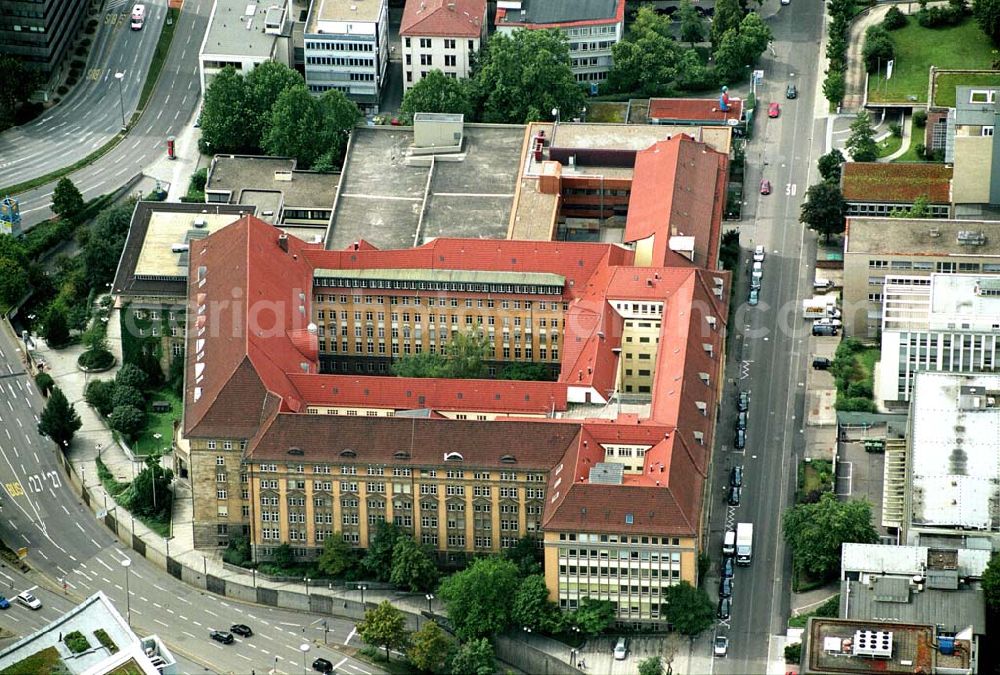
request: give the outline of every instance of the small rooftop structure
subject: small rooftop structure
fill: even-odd
[[[698,125],[706,126],[717,125],[733,126],[742,119],[743,111],[743,100],[736,98],[729,99],[729,110],[722,110],[718,99],[682,98],[652,98],[649,103],[648,118],[651,124]]]
[[[935,571],[954,572],[956,578],[981,578],[992,553],[988,550],[960,548],[956,549],[933,548],[928,546],[903,546],[876,544],[845,543],[842,548],[841,580],[849,579],[866,581],[869,575],[883,575],[909,577]]]
[[[935,655],[934,650],[935,628],[931,625],[892,621],[847,620],[811,617],[803,634],[803,650],[800,673],[934,673]]]

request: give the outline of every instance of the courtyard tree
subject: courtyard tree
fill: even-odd
[[[49,438],[58,445],[61,449],[65,450],[71,442],[75,433],[82,427],[82,421],[60,388],[54,387],[40,416],[38,426],[38,433]]]
[[[875,140],[875,132],[872,126],[870,117],[867,110],[861,109],[850,126],[850,134],[845,144],[852,159],[857,162],[874,162],[878,156],[878,146]]]
[[[317,142],[316,134],[321,130],[322,118],[317,99],[310,93],[304,84],[298,84],[282,91],[270,112],[270,123],[262,138],[262,146],[269,155],[293,157],[305,167],[310,167],[324,149]]]
[[[713,605],[711,600],[703,589],[694,587],[685,580],[664,590],[667,602],[667,619],[681,633],[692,637],[701,633],[714,623]]]
[[[514,625],[539,629],[546,632],[557,632],[562,624],[562,615],[556,605],[548,599],[549,592],[543,574],[534,574],[523,579],[513,599],[511,614]]]
[[[394,549],[398,539],[409,536],[404,530],[393,523],[382,520],[375,525],[374,533],[370,538],[369,547],[361,564],[367,573],[373,575],[378,581],[389,581],[391,575]]]
[[[871,504],[863,500],[840,501],[834,494],[827,492],[815,503],[797,505],[787,510],[783,517],[783,529],[786,540],[792,550],[794,564],[797,570],[814,578],[826,579],[838,570],[841,558],[841,548],[844,542],[869,544],[878,542],[878,533],[872,524]]]
[[[210,154],[230,152],[237,153],[256,153],[259,149],[260,138],[259,133],[260,127],[255,121],[254,112],[257,108],[245,78],[231,66],[226,66],[213,77],[205,93],[201,117],[201,136],[200,145],[203,152]]]
[[[173,471],[163,468],[159,455],[151,455],[146,457],[145,466],[130,484],[127,508],[136,515],[157,517],[161,518],[171,513],[172,507],[172,493],[168,487],[173,479]]]
[[[302,75],[291,67],[278,61],[268,60],[256,66],[246,74],[244,84],[249,108],[247,121],[252,128],[251,135],[254,145],[263,147],[263,140],[271,126],[274,107],[284,92],[292,88],[305,85]]]
[[[397,538],[392,550],[390,582],[401,588],[405,588],[412,592],[421,592],[431,590],[437,582],[438,576],[438,571],[430,553],[425,546],[419,544],[410,536],[404,535]]]
[[[842,233],[845,228],[845,221],[846,205],[839,186],[832,182],[823,181],[808,188],[805,201],[801,204],[800,221],[806,226],[824,236],[828,243],[832,235]]]
[[[47,315],[41,330],[41,335],[50,347],[57,349],[66,346],[70,340],[69,326],[65,310],[61,303],[56,302],[49,306]]]
[[[145,413],[140,409],[131,405],[121,405],[113,409],[109,417],[108,423],[112,429],[120,433],[129,440],[134,440],[145,425]]]
[[[323,543],[323,548],[317,559],[317,565],[323,573],[334,578],[339,578],[357,566],[358,562],[357,552],[344,540],[341,532],[335,532],[326,537]]]

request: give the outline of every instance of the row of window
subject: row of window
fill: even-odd
[[[345,66],[350,67],[375,68],[375,60],[372,58],[358,58],[344,57],[310,56],[306,58],[306,63],[310,65]]]
[[[926,261],[870,259],[868,263],[869,269],[914,270],[918,270],[954,273],[954,272],[967,273],[1000,273],[1000,263],[959,262],[947,261],[930,262]]]
[[[481,282],[414,280],[400,279],[354,278],[315,276],[313,280],[314,287],[397,290],[417,290],[480,293],[493,293],[527,295],[562,295],[563,285],[533,284],[516,284]],[[420,296],[414,296],[415,304],[419,304]]]
[[[494,298],[459,298],[443,296],[395,296],[373,295],[332,295],[314,294],[314,300],[319,303],[365,305],[416,306],[464,307],[494,308],[496,304]],[[553,301],[512,300],[502,299],[499,306],[503,309],[522,309],[545,311],[567,310],[569,303]],[[347,319],[346,312],[341,312],[341,319]],[[355,319],[359,321],[359,314],[355,311]],[[396,315],[392,314],[392,320],[397,321]],[[380,314],[380,320],[384,320],[384,314]],[[336,318],[332,311],[330,318]]]
[[[433,66],[433,54],[420,54],[420,66]],[[444,55],[443,59],[445,67],[457,67],[457,57],[454,55]],[[412,55],[408,53],[405,56],[405,65],[410,66],[412,65]]]
[[[453,38],[442,38],[444,49],[453,50],[457,48],[457,40]],[[424,49],[431,49],[433,38],[425,37],[420,37],[418,41],[419,48]],[[404,48],[409,49],[412,45],[412,38],[408,37],[404,37]],[[469,39],[467,42],[467,48],[471,51],[475,50],[475,40]]]
[[[593,42],[570,42],[570,51],[608,51],[609,53],[615,42],[613,41],[597,41]]]
[[[372,42],[340,42],[318,41],[305,41],[305,50],[337,51],[346,52],[371,52],[375,51],[375,44]]]

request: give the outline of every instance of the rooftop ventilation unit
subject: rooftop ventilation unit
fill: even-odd
[[[890,659],[892,655],[893,632],[889,631],[881,631],[859,630],[855,632],[852,653],[855,656],[884,659]]]
[[[987,243],[986,235],[981,231],[962,230],[957,233],[957,240],[958,244],[966,246],[981,246]]]
[[[207,219],[203,217],[196,217],[193,222],[193,226],[196,228],[205,228],[207,225]]]

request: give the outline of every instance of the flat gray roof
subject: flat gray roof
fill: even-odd
[[[1000,255],[1000,221],[940,219],[916,219],[848,217],[846,253],[901,255],[910,254],[948,256],[975,256]],[[971,231],[985,233],[986,243],[979,245],[964,245],[958,243],[958,233]]]
[[[588,21],[610,20],[616,17],[618,0],[520,0],[520,12],[516,9],[507,9],[503,23],[504,25],[517,24],[543,24]]]
[[[279,203],[284,208],[332,209],[340,175],[295,170],[295,159],[231,155],[218,155],[213,158],[206,185],[206,191],[227,191],[231,193],[230,203],[248,203],[258,206],[259,213],[272,208]],[[279,194],[281,198],[276,201],[275,194]]]
[[[972,625],[976,634],[985,634],[985,613],[983,593],[982,589],[940,590],[926,587],[918,592],[911,587],[908,579],[884,577],[875,577],[866,584],[859,581],[842,581],[841,606],[846,605],[847,620],[855,619],[868,620],[877,617],[891,617],[896,621],[917,624],[941,625],[947,630],[958,631]],[[843,602],[849,591],[850,602]]]
[[[356,21],[373,22],[378,20],[384,0],[314,0],[306,24],[305,33],[309,35],[323,34],[324,30],[323,22],[337,22]]]
[[[427,157],[411,157],[409,151],[413,141],[412,127],[367,127],[354,130],[341,177],[341,182],[326,243],[327,249],[340,250],[363,238],[381,249],[408,248],[433,238],[456,237],[506,239],[525,127],[520,125],[465,125],[464,145],[460,154],[439,156],[432,164]]]
[[[267,58],[273,54],[275,42],[280,36],[265,33],[265,18],[275,19],[274,11],[267,17],[272,3],[250,0],[217,0],[214,13],[211,18],[203,48],[203,54],[225,54]]]
[[[978,103],[969,102],[972,90],[983,91],[998,91],[994,88],[990,88],[966,86],[956,86],[956,125],[993,126],[995,121],[995,105],[986,102]]]

